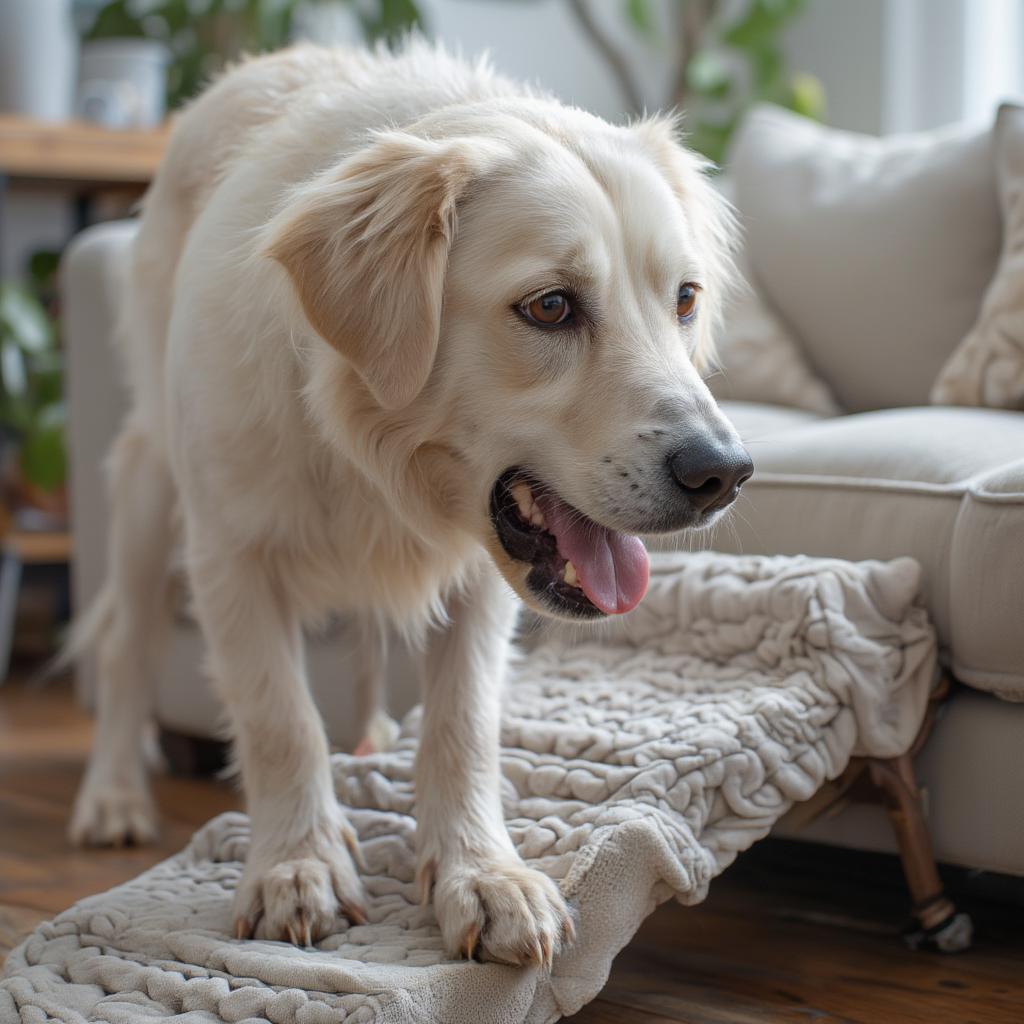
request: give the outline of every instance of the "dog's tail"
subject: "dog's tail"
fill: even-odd
[[[45,667],[43,675],[47,677],[66,672],[86,654],[95,648],[100,637],[112,626],[114,611],[114,589],[106,582],[84,611],[74,617],[71,627],[59,651]]]

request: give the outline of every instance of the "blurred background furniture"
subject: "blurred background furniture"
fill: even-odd
[[[141,196],[155,172],[165,145],[166,130],[115,131],[82,121],[45,122],[13,114],[0,114],[0,278],[8,274],[3,255],[15,247],[7,245],[5,214],[10,197],[17,197],[23,189],[73,201],[72,231],[80,231],[92,222],[97,203],[108,211],[127,211]],[[58,468],[56,477],[47,466],[42,467],[53,491],[38,488],[31,472],[13,462],[4,469],[15,476],[14,486],[34,493],[13,496],[13,502],[39,500],[44,516],[34,509],[14,508],[5,517],[14,528],[5,534],[0,572],[0,678],[6,677],[12,652],[24,569],[50,590],[59,608],[49,630],[50,639],[34,646],[35,654],[45,656],[52,647],[53,625],[66,620],[67,569],[70,559],[71,537],[64,524],[63,453],[59,434],[53,451],[53,430],[48,430],[51,451],[39,457]],[[55,325],[44,322],[56,311],[31,290],[6,281],[3,285],[4,319],[2,337],[6,360],[9,346],[19,351],[29,379],[38,368],[38,380],[48,377],[57,384],[50,397],[27,378],[20,393],[6,362],[2,376],[4,405],[0,423],[28,446],[44,432],[38,429],[44,416],[60,411],[61,354]],[[34,314],[47,337],[43,351],[33,348],[22,323],[21,337],[12,336],[26,312]],[[45,270],[34,283],[45,294],[49,289]],[[45,267],[49,254],[36,254],[38,263]],[[17,311],[7,305],[15,297],[20,302]],[[23,651],[27,651],[24,633],[18,638]],[[28,409],[29,422],[19,422],[27,415],[19,409]],[[10,432],[4,446],[10,446]]]
[[[74,228],[79,231],[90,223],[90,205],[96,193],[115,194],[128,204],[138,199],[152,178],[161,157],[166,139],[166,129],[139,131],[116,131],[86,122],[74,121],[56,123],[40,122],[14,115],[0,114],[0,255],[3,251],[3,215],[8,189],[12,186],[43,187],[72,196],[75,205]]]
[[[161,158],[166,138],[166,128],[138,131],[109,129],[86,121],[42,122],[15,115],[0,114],[0,171],[5,177],[21,179],[27,182],[53,182],[87,186],[126,185],[138,192],[149,183]]]
[[[4,537],[0,551],[0,686],[7,676],[13,651],[22,577],[26,567],[38,567],[55,571],[60,580],[56,593],[63,595],[66,591],[66,575],[71,556],[71,538],[68,532],[43,532],[11,531]],[[54,617],[61,622],[67,615],[67,608],[58,608]]]

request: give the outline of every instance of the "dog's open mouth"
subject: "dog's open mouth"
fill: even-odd
[[[491,517],[499,540],[509,557],[531,566],[526,585],[551,612],[580,618],[626,613],[638,605],[646,592],[649,578],[649,558],[640,538],[604,527],[558,497],[551,488],[530,477],[524,470],[516,468],[506,471],[497,481],[491,493]]]

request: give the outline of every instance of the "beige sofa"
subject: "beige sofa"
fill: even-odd
[[[1020,209],[1006,210],[1024,191],[1024,112],[1008,105],[992,127],[952,126],[937,132],[882,140],[830,130],[774,108],[758,108],[743,123],[730,152],[727,185],[745,231],[743,261],[753,288],[737,301],[724,335],[723,372],[710,381],[749,445],[756,467],[730,528],[715,538],[715,547],[749,552],[802,553],[857,559],[911,555],[922,564],[925,598],[939,636],[944,664],[960,684],[919,761],[938,857],[954,863],[1024,875],[1024,524],[1024,411],[930,405],[938,379],[947,380],[966,339],[993,328],[985,315],[1019,275]],[[854,808],[803,833],[849,846],[890,849],[893,841],[884,818],[875,809]],[[999,321],[1002,381],[1019,382],[1024,365],[1023,290],[1009,316]]]
[[[1024,413],[927,407],[929,384],[942,353],[918,363],[864,352],[855,388],[846,369],[829,378],[831,331],[805,332],[797,345],[817,366],[816,412],[763,402],[726,400],[725,407],[749,443],[757,468],[730,527],[714,536],[715,548],[752,553],[800,553],[858,559],[912,555],[924,566],[926,599],[941,639],[944,661],[960,682],[919,761],[919,776],[927,788],[931,830],[939,860],[1024,876],[1024,702],[1024,661]],[[102,579],[107,514],[100,471],[103,454],[125,405],[108,340],[118,291],[118,267],[134,228],[129,223],[94,227],[78,239],[67,254],[64,276],[69,351],[76,606],[83,607]],[[200,645],[195,629],[184,619],[178,624],[158,690],[157,715],[162,726],[193,736],[215,736],[220,712],[199,669]],[[774,219],[745,206],[751,172],[738,176],[737,200],[746,223],[752,276],[763,286],[759,298],[779,324],[787,300]],[[310,660],[317,696],[336,744],[355,743],[348,709],[345,628],[332,635],[314,640]],[[856,806],[802,830],[801,836],[858,848],[894,850],[893,834],[880,808]],[[393,708],[398,713],[415,701],[415,660],[400,650],[391,667]],[[844,395],[848,415],[822,415],[834,398],[820,399],[830,390]],[[88,667],[81,675],[82,697],[89,700],[93,683]],[[871,380],[878,381],[877,401],[871,400]]]

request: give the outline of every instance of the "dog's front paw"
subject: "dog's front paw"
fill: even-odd
[[[575,937],[573,918],[556,884],[544,874],[528,867],[513,854],[459,861],[439,868],[434,885],[434,907],[449,956],[481,959],[515,965],[538,965],[550,969],[554,956]]]
[[[309,946],[331,933],[341,915],[354,924],[366,923],[363,888],[353,859],[356,840],[346,824],[336,839],[316,834],[291,847],[283,857],[270,856],[256,847],[252,849],[235,898],[235,933],[238,938],[258,937],[291,942],[296,945]]]
[[[155,842],[158,834],[158,815],[146,783],[128,784],[105,782],[87,777],[76,798],[68,833],[70,841],[75,845],[118,846]]]

